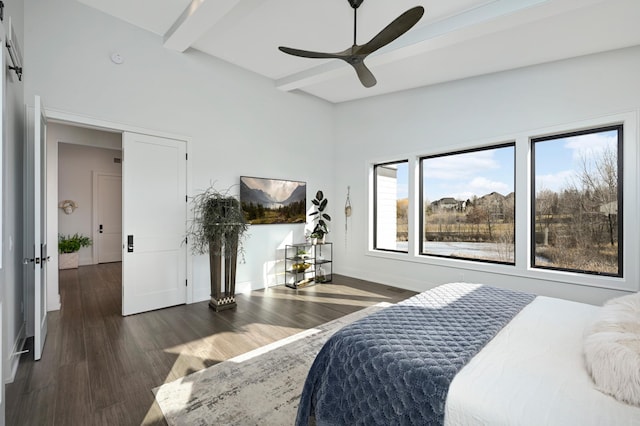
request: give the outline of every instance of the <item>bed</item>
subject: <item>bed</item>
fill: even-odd
[[[598,390],[585,364],[584,346],[585,332],[593,326],[601,307],[474,284],[454,283],[437,287],[347,326],[330,338],[315,359],[304,385],[296,421],[296,425],[353,424],[538,425],[640,425],[640,404],[625,403]],[[640,372],[630,380],[640,388]],[[636,319],[640,318],[639,310],[633,314]]]

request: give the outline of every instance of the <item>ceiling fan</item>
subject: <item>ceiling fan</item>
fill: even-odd
[[[354,38],[353,45],[345,50],[340,52],[332,53],[316,52],[280,46],[279,50],[285,53],[296,56],[308,58],[339,59],[343,60],[353,66],[363,86],[368,88],[374,86],[377,82],[374,76],[364,63],[364,59],[370,54],[392,42],[410,29],[420,20],[424,13],[424,8],[420,6],[413,7],[402,14],[383,29],[367,43],[360,45],[356,44],[357,22],[357,10],[364,0],[347,0],[354,11]]]

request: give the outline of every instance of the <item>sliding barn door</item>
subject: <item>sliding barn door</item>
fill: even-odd
[[[123,185],[123,291],[122,314],[128,315],[186,303],[186,246],[183,242],[185,238],[187,214],[186,189],[186,142],[170,139],[132,133],[123,133],[122,181]]]

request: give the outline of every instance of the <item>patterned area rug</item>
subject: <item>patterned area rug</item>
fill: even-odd
[[[312,362],[326,340],[334,333],[347,324],[390,305],[381,303],[265,346],[153,389],[157,401],[169,425],[288,425],[294,424],[299,400],[304,382]]]

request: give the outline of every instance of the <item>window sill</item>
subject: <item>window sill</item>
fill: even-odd
[[[375,250],[369,249],[366,254],[367,256],[411,263],[430,265],[445,268],[458,269],[507,276],[548,281],[553,282],[622,291],[635,292],[639,291],[638,283],[632,283],[629,279],[609,276],[589,275],[572,272],[540,269],[495,263],[486,263],[469,260],[437,257],[422,255]]]

